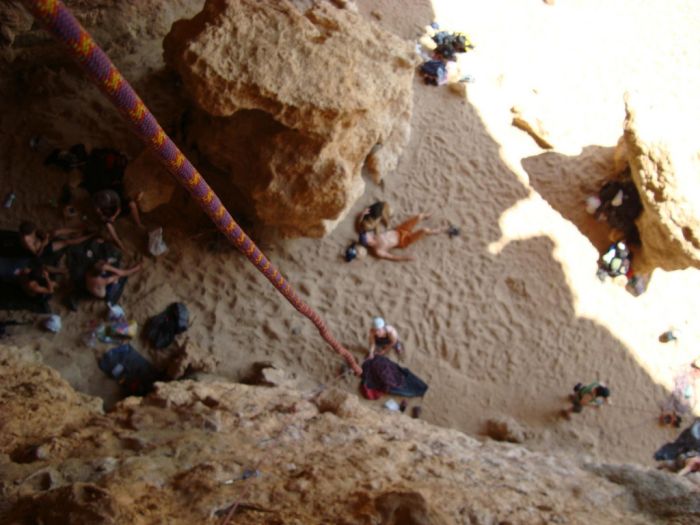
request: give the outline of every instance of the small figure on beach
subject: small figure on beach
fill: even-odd
[[[409,255],[394,255],[389,251],[395,248],[405,248],[423,237],[448,232],[449,228],[445,227],[436,229],[424,227],[415,230],[418,223],[429,218],[431,214],[425,213],[419,213],[401,224],[394,229],[389,229],[382,233],[377,233],[369,231],[361,232],[359,236],[359,243],[363,246],[367,248],[370,253],[376,257],[393,261],[413,261],[416,257]]]
[[[573,389],[573,394],[570,395],[570,400],[572,403],[572,407],[566,411],[567,416],[571,413],[580,413],[585,406],[594,406],[598,408],[604,404],[610,403],[610,389],[603,384],[596,381],[586,385],[578,382]]]
[[[376,355],[383,355],[392,349],[396,350],[399,355],[403,352],[403,346],[399,339],[398,333],[394,327],[387,324],[383,318],[374,316],[372,326],[369,332],[369,358],[371,359]]]

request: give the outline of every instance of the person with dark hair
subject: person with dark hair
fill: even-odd
[[[367,248],[370,253],[376,257],[394,261],[411,261],[416,259],[412,256],[396,256],[389,251],[396,248],[405,248],[416,241],[425,236],[434,235],[441,233],[447,233],[450,228],[433,229],[424,227],[415,229],[419,222],[430,217],[430,214],[424,213],[420,213],[401,224],[394,229],[390,229],[382,233],[378,233],[367,231],[361,232],[359,236],[359,243],[363,246]]]
[[[610,389],[602,383],[596,382],[585,385],[578,383],[573,388],[574,393],[569,396],[572,403],[572,407],[566,413],[581,413],[584,407],[590,405],[599,407],[606,403],[610,403]]]
[[[391,206],[386,202],[382,201],[378,201],[373,204],[362,211],[358,217],[357,225],[357,229],[359,233],[370,231],[379,232],[379,226],[381,222],[387,229],[389,225],[389,220],[392,214]]]
[[[29,221],[23,221],[19,226],[20,243],[29,254],[39,257],[49,257],[69,246],[79,244],[89,239],[93,234],[80,235],[76,237],[67,237],[70,235],[77,234],[82,234],[81,230],[70,228],[63,228],[54,230],[47,233],[38,229],[36,225]]]
[[[122,251],[126,251],[124,246],[116,231],[114,224],[117,218],[123,214],[122,204],[122,200],[117,192],[113,190],[101,190],[92,195],[92,201],[96,211],[100,219],[106,227],[111,237]],[[141,222],[136,202],[132,200],[128,200],[128,205],[132,219],[140,228],[144,228]]]
[[[126,270],[115,267],[104,260],[99,260],[85,273],[85,286],[87,291],[93,296],[100,299],[106,299],[112,304],[116,303],[123,289],[127,277],[137,272],[141,269],[141,263],[135,266]]]
[[[22,289],[27,296],[40,302],[44,303],[46,312],[48,310],[48,301],[51,297],[57,284],[51,278],[48,269],[42,265],[35,265],[19,270],[17,277],[20,285]]]

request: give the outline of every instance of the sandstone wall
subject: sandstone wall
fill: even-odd
[[[634,264],[641,271],[659,268],[669,271],[691,267],[700,268],[700,144],[698,140],[700,125],[679,112],[678,108],[662,107],[647,100],[627,96],[624,143],[633,178],[642,199],[644,211],[637,222],[643,247],[642,259]]]
[[[155,393],[144,399],[128,398],[105,416],[95,400],[75,393],[55,372],[41,365],[20,361],[17,349],[0,348],[0,396],[2,400],[0,454],[0,523],[87,524],[220,523],[237,503],[234,523],[267,524],[380,524],[631,523],[691,523],[700,517],[700,497],[690,481],[636,467],[589,465],[584,469],[573,459],[534,453],[514,444],[480,443],[456,431],[437,428],[397,413],[379,412],[361,406],[354,396],[335,390],[300,392],[288,389],[186,381],[158,385]]]

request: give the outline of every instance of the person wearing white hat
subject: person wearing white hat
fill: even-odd
[[[369,357],[370,359],[377,355],[382,355],[393,348],[400,354],[403,350],[403,346],[399,339],[396,329],[392,326],[387,324],[383,318],[379,317],[373,317],[373,325],[369,332]]]

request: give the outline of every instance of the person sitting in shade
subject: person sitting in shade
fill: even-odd
[[[137,272],[141,269],[141,263],[129,269],[121,269],[114,266],[103,260],[99,260],[94,265],[85,275],[85,288],[94,298],[105,299],[114,304],[119,297],[127,277]]]
[[[359,243],[363,246],[367,248],[370,253],[376,257],[394,261],[410,261],[415,260],[414,256],[408,255],[400,256],[392,254],[390,250],[397,248],[403,249],[425,236],[433,235],[441,233],[448,233],[450,228],[431,229],[426,227],[415,229],[419,222],[429,218],[431,214],[421,213],[412,217],[394,229],[390,229],[380,233],[369,231],[361,232],[359,236]]]
[[[94,234],[82,234],[82,230],[71,228],[67,228],[57,229],[47,233],[39,230],[34,223],[27,221],[23,221],[19,227],[20,243],[27,252],[40,257],[51,257],[53,254],[62,250],[69,246],[79,244],[91,238]]]
[[[377,355],[383,355],[394,348],[399,354],[403,352],[403,346],[399,339],[396,329],[392,326],[387,324],[383,318],[379,317],[373,317],[373,325],[369,332],[369,357],[370,359]]]

